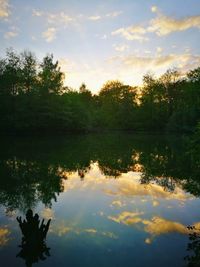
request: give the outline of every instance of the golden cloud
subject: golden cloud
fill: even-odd
[[[186,225],[184,225],[180,223],[175,221],[171,221],[158,216],[154,216],[151,220],[144,219],[137,215],[144,214],[141,212],[131,212],[125,211],[116,216],[108,216],[108,220],[109,219],[117,223],[121,223],[127,225],[132,226],[139,223],[143,225],[144,227],[144,231],[150,234],[152,238],[147,238],[144,243],[150,244],[155,236],[157,236],[163,234],[174,233],[185,234],[189,234],[190,231],[187,229]],[[198,222],[193,225],[197,228],[195,229],[200,229],[200,222]]]
[[[170,200],[168,199],[174,199],[182,201],[189,199],[193,199],[191,195],[186,195],[184,191],[181,188],[177,187],[175,188],[174,192],[169,192],[164,190],[162,186],[155,184],[150,184],[146,185],[140,184],[137,178],[135,179],[131,179],[127,176],[128,177],[124,176],[125,177],[120,177],[120,178],[113,188],[114,189],[105,189],[105,193],[109,195],[116,196],[145,196],[150,196],[154,198],[154,201],[158,198]]]
[[[129,40],[147,41],[148,39],[149,38],[145,36],[145,34],[153,32],[159,36],[162,36],[167,35],[173,32],[182,31],[184,31],[191,28],[200,28],[200,16],[189,16],[184,18],[178,19],[177,19],[163,15],[158,9],[157,6],[151,6],[151,11],[157,15],[154,19],[150,20],[146,26],[147,27],[144,27],[140,25],[134,25],[124,28],[123,27],[111,32],[111,35],[120,35],[126,39]]]
[[[141,220],[142,219],[136,216],[141,215],[144,213],[142,212],[134,212],[124,211],[117,216],[108,216],[108,220],[109,219],[118,223],[128,224],[128,225],[140,222]]]
[[[152,204],[153,204],[154,208],[155,207],[159,205],[159,202],[155,200],[154,200]]]
[[[188,234],[189,232],[186,226],[178,222],[171,221],[160,217],[155,216],[150,220],[143,220],[142,223],[147,226],[145,226],[144,230],[152,235],[158,235],[170,233],[175,232],[182,234]]]
[[[169,192],[165,190],[161,185],[155,184],[149,184],[145,185],[140,183],[141,173],[132,171],[120,175],[119,179],[111,180],[106,178],[101,172],[99,168],[97,163],[93,163],[89,171],[85,175],[84,182],[81,182],[77,172],[72,172],[72,173],[62,170],[62,175],[66,175],[69,179],[63,181],[64,192],[78,188],[80,190],[95,190],[97,189],[103,191],[106,195],[116,196],[118,199],[114,201],[110,204],[116,206],[120,206],[124,204],[119,200],[120,197],[128,197],[139,196],[145,200],[149,196],[154,200],[153,205],[155,206],[159,204],[159,199],[171,200],[172,199],[177,200],[182,202],[189,199],[193,199],[192,195],[186,194],[180,186],[176,186],[174,192]]]
[[[149,32],[154,32],[159,36],[167,35],[173,32],[182,31],[192,28],[200,28],[200,16],[192,16],[181,19],[175,19],[170,17],[164,16],[166,15],[159,14],[157,18],[151,20],[150,23],[150,24],[147,30]]]

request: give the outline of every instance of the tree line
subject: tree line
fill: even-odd
[[[60,69],[58,61],[54,61],[53,54],[46,55],[39,63],[34,53],[27,51],[18,53],[11,49],[7,49],[5,58],[0,59],[0,131],[3,133],[14,133],[18,132],[23,133],[43,133],[81,131],[124,130],[143,131],[193,132],[197,128],[200,122],[200,67],[190,71],[183,77],[176,69],[169,69],[160,78],[155,78],[153,74],[147,73],[143,78],[143,85],[139,87],[128,86],[117,80],[106,82],[97,95],[93,95],[86,85],[82,84],[78,90],[73,89],[64,85],[64,74]]]

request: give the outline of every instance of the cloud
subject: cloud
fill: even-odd
[[[64,26],[69,25],[73,20],[74,22],[74,18],[70,17],[70,16],[63,12],[59,12],[61,13],[48,13],[47,16],[47,21],[49,24],[58,25],[58,24],[63,26],[64,24]]]
[[[54,217],[54,211],[52,209],[48,208],[44,208],[41,212],[41,217],[42,217],[47,220],[55,218]]]
[[[119,207],[119,208],[125,205],[119,200],[115,200],[113,201],[112,202],[110,206],[113,207]]]
[[[143,41],[147,41],[149,39],[143,35],[146,33],[146,29],[141,26],[129,26],[131,27],[124,28],[120,28],[112,32],[111,31],[111,35],[120,35],[126,39],[130,41],[131,40]]]
[[[16,37],[18,34],[18,32],[14,31],[9,31],[5,33],[4,36],[5,39],[8,39]]]
[[[97,233],[97,230],[93,228],[91,228],[83,230],[88,233],[93,233],[93,234]]]
[[[45,18],[46,21],[49,27],[64,27],[69,26],[72,22],[76,21],[76,18],[70,16],[64,12],[51,13],[33,9],[32,12],[32,16],[37,17],[41,17]]]
[[[44,31],[42,35],[43,37],[48,42],[52,42],[55,38],[56,40],[56,32],[57,32],[56,28],[52,27],[48,28],[45,32]]]
[[[42,17],[40,16],[44,15],[44,12],[37,10],[33,9],[32,14],[32,16],[38,17]]]
[[[104,16],[109,17],[113,18],[117,17],[124,12],[120,11],[113,11],[115,12],[108,13]]]
[[[4,34],[4,38],[7,39],[13,38],[17,36],[18,36],[19,30],[17,27],[13,26],[11,26],[10,28],[9,26],[9,31],[5,32]]]
[[[50,228],[50,232],[51,232],[59,236],[60,237],[67,234],[73,230],[72,227],[67,226],[69,225],[66,225],[65,221],[62,221],[58,223]]]
[[[152,242],[153,241],[149,238],[146,238],[145,241],[146,244],[151,244]]]
[[[58,221],[56,225],[55,224],[50,228],[50,232],[60,237],[68,235],[69,233],[77,235],[87,234],[91,237],[96,236],[101,236],[109,238],[116,239],[118,238],[118,236],[112,232],[109,232],[98,230],[94,228],[79,228],[78,226],[74,226],[74,224],[73,223],[70,227],[67,222],[68,221],[63,220],[62,221]]]
[[[98,20],[105,18],[113,18],[118,17],[121,13],[122,15],[122,11],[113,11],[113,12],[105,14],[106,15],[100,15],[102,16],[98,15],[89,16],[88,19],[91,20],[95,21]]]
[[[115,222],[119,223],[128,224],[126,225],[137,223],[141,221],[142,219],[138,217],[138,215],[142,215],[144,213],[142,212],[134,212],[124,211],[117,216],[108,216],[108,220],[109,219]]]
[[[97,21],[95,20],[100,20],[101,18],[102,17],[98,15],[96,16],[89,16],[88,19],[90,20]]]
[[[156,6],[152,6],[151,9],[152,12],[154,13],[158,11],[158,7]]]
[[[152,204],[154,207],[158,206],[160,203],[158,201],[154,200]]]
[[[9,17],[10,13],[10,8],[8,0],[0,0],[0,19],[2,18],[4,19],[8,17]]]
[[[184,224],[175,221],[171,221],[161,217],[157,216],[155,216],[150,219],[145,219],[138,215],[142,215],[145,213],[139,212],[131,212],[125,211],[118,214],[120,215],[114,216],[108,216],[108,220],[109,219],[117,223],[121,223],[129,226],[133,226],[136,224],[140,224],[144,226],[143,230],[151,235],[151,237],[145,239],[145,243],[150,244],[155,236],[160,236],[158,235],[173,233],[186,234],[186,236],[190,232]],[[198,222],[193,224],[198,230],[200,227],[200,222]]]
[[[149,38],[145,35],[149,33],[154,33],[159,36],[163,36],[168,35],[174,32],[183,31],[184,31],[191,28],[196,28],[200,29],[200,16],[190,16],[183,18],[178,19],[167,16],[166,16],[160,12],[156,6],[152,6],[151,11],[156,14],[156,17],[148,22],[146,26],[147,27],[144,27],[140,25],[132,25],[128,27],[123,27],[111,32],[111,35],[120,35],[126,39],[128,40],[147,41],[148,39]]]
[[[177,233],[184,234],[188,234],[189,232],[186,226],[178,222],[171,221],[157,216],[155,216],[150,220],[143,220],[142,223],[147,226],[145,226],[144,230],[152,235],[158,235],[170,233],[176,232]]]
[[[35,17],[42,17],[42,16],[46,19],[47,23],[47,24],[55,26],[67,26],[72,24],[73,23],[80,23],[83,21],[91,20],[92,21],[96,21],[107,18],[115,18],[122,14],[122,11],[114,11],[106,14],[98,15],[92,15],[94,14],[89,15],[79,14],[75,14],[72,16],[63,11],[54,13],[47,12],[40,10],[33,9],[32,12],[32,16]],[[2,0],[0,0],[0,1],[4,1]]]
[[[148,29],[148,32],[155,32],[158,36],[162,36],[167,35],[173,32],[182,31],[184,31],[191,28],[199,28],[200,30],[200,16],[192,16],[180,19],[176,19],[174,18],[168,17],[159,13],[158,16],[150,21]]]
[[[155,200],[159,199],[157,198],[169,200],[172,199],[182,201],[190,199],[192,199],[192,196],[190,195],[185,194],[184,190],[177,186],[174,191],[175,192],[171,192],[165,191],[163,187],[157,184],[150,184],[146,185],[140,184],[138,178],[135,178],[132,176],[130,171],[127,175],[124,175],[120,177],[120,178],[113,189],[105,189],[105,193],[112,196],[127,196],[125,197],[141,196],[139,197],[150,196]]]
[[[159,47],[157,47],[156,50],[157,53],[161,53],[163,50],[163,48]]]
[[[193,55],[189,53],[161,55],[160,52],[163,51],[159,48],[158,50],[157,48],[157,54],[154,56],[137,56],[133,54],[128,55],[124,56],[117,56],[111,57],[108,61],[112,62],[116,62],[116,61],[121,63],[123,67],[141,70],[145,72],[149,70],[158,70],[164,68],[166,69],[169,68],[175,67],[181,71],[184,72],[190,69],[196,68],[200,63],[200,56],[198,55]]]
[[[114,45],[115,50],[119,52],[123,52],[129,48],[129,46],[125,44],[121,45]]]
[[[146,57],[132,56],[128,56],[123,59],[123,63],[126,65],[133,66],[137,68],[142,68],[146,66],[151,67],[160,67],[167,66],[171,65],[175,60],[176,62],[176,55],[170,54],[171,55],[159,56],[152,57],[144,56]]]
[[[81,183],[77,172],[67,173],[68,179],[63,181],[63,185],[66,191],[72,190],[72,189],[81,187],[83,189],[88,190],[88,188],[91,190],[96,189],[100,190],[107,195],[113,196],[117,197],[112,201],[116,201],[120,200],[120,197],[135,197],[139,196],[141,200],[142,199],[148,199],[149,195],[154,201],[154,205],[159,203],[160,199],[169,200],[175,200],[183,202],[184,201],[193,199],[193,196],[185,193],[185,191],[181,188],[181,184],[176,186],[173,192],[169,192],[164,189],[163,186],[156,184],[149,184],[145,185],[140,183],[141,173],[131,172],[125,173],[120,176],[112,185],[110,188],[110,182],[101,172],[97,163],[93,163],[89,171],[85,175],[84,183]],[[119,202],[113,202],[116,204],[122,204]],[[62,169],[62,174],[64,171]]]

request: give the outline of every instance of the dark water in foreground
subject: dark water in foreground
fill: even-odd
[[[26,266],[25,260],[15,256],[20,252],[21,235],[16,216],[24,216],[28,208],[31,208],[43,218],[47,219],[52,218],[46,244],[50,249],[51,256],[37,262],[32,266],[68,266],[79,267],[89,266],[129,267],[150,266],[175,267],[188,266],[184,258],[188,254],[187,247],[189,240],[186,226],[192,224],[200,227],[200,189],[198,172],[191,166],[191,159],[184,144],[179,138],[173,137],[147,136],[126,134],[106,134],[104,135],[87,135],[61,138],[41,139],[28,138],[15,140],[1,140],[0,163],[0,266]]]

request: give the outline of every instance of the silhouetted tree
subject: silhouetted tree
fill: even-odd
[[[101,89],[98,95],[93,95],[84,83],[80,86],[79,90],[74,90],[68,87],[64,86],[64,75],[59,66],[58,61],[54,61],[52,54],[47,55],[43,58],[42,62],[38,62],[34,54],[29,51],[25,51],[20,54],[16,53],[13,49],[8,49],[6,55],[5,59],[0,59],[0,130],[5,133],[16,132],[35,132],[39,133],[79,131],[98,131],[106,129],[158,131],[181,132],[193,132],[197,124],[200,120],[200,92],[199,88],[200,74],[199,68],[189,71],[184,78],[175,69],[166,71],[160,78],[156,78],[153,74],[147,73],[143,78],[143,85],[140,87],[134,87],[124,84],[117,80],[107,82]]]

